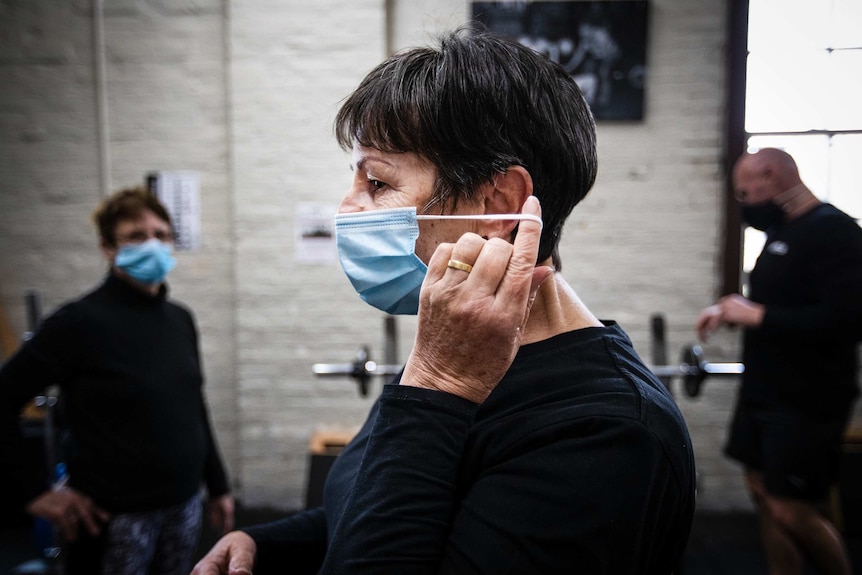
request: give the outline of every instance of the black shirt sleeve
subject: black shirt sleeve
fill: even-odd
[[[203,389],[200,390],[198,408],[200,412],[200,419],[204,428],[206,447],[206,453],[204,464],[203,476],[206,486],[208,495],[210,499],[224,495],[230,492],[230,486],[229,482],[214,433]],[[193,315],[189,310],[182,308],[186,314],[194,337],[193,349],[201,372],[203,374],[203,363],[200,354],[198,331]]]
[[[328,552],[321,573],[436,573],[447,544],[456,501],[455,487],[462,451],[477,405],[452,395],[408,386],[386,385],[381,393],[379,408],[355,482],[338,524],[334,526]]]
[[[230,492],[229,482],[213,432],[208,413],[203,397],[201,397],[201,404],[202,416],[206,430],[206,450],[207,452],[204,464],[204,478],[206,485],[208,495],[210,499],[224,495]]]
[[[243,528],[241,529],[254,539],[257,546],[256,562],[254,570],[257,575],[272,575],[285,573],[288,565],[293,575],[313,575],[319,572],[326,550],[326,522],[324,510],[320,507],[298,513],[277,521]]]
[[[44,320],[40,328],[0,370],[0,466],[6,475],[3,482],[8,482],[9,492],[4,496],[13,509],[21,510],[34,498],[49,488],[49,478],[42,473],[34,458],[26,454],[20,426],[21,411],[28,402],[52,385],[61,383],[63,376],[73,370],[76,359],[81,352],[78,345],[80,338],[73,336],[76,332],[75,314],[72,308],[66,307]]]

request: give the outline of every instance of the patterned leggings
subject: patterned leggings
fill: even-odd
[[[188,575],[199,540],[202,523],[202,496],[198,494],[187,501],[176,506],[155,511],[114,515],[108,524],[102,571],[102,575]]]

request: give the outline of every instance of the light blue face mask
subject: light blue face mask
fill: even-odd
[[[119,249],[115,257],[115,266],[137,281],[147,284],[154,284],[161,283],[169,272],[175,267],[176,261],[172,256],[172,246],[153,238],[141,243],[125,244]]]
[[[537,216],[526,214],[446,215],[417,215],[414,207],[335,214],[336,245],[343,270],[362,299],[371,305],[390,314],[414,315],[418,313],[420,289],[427,271],[427,266],[414,253],[416,240],[419,236],[418,219],[441,219],[485,220],[494,219],[517,220],[530,219],[542,222]]]

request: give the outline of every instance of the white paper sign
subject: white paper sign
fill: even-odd
[[[334,216],[338,207],[334,204],[309,202],[297,203],[296,216],[295,261],[303,263],[323,264],[333,262],[336,258],[336,253],[334,227]]]
[[[148,183],[151,191],[155,194],[171,216],[175,235],[175,249],[187,251],[196,249],[200,246],[201,226],[200,197],[200,180],[198,172],[188,171],[162,171],[151,174],[148,178]]]

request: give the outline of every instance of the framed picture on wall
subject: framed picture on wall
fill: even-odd
[[[472,2],[472,19],[488,29],[512,38],[551,58],[565,68],[579,85],[597,121],[616,120],[642,120],[644,115],[644,95],[646,78],[647,22],[648,11],[647,0],[581,1],[509,1]]]

